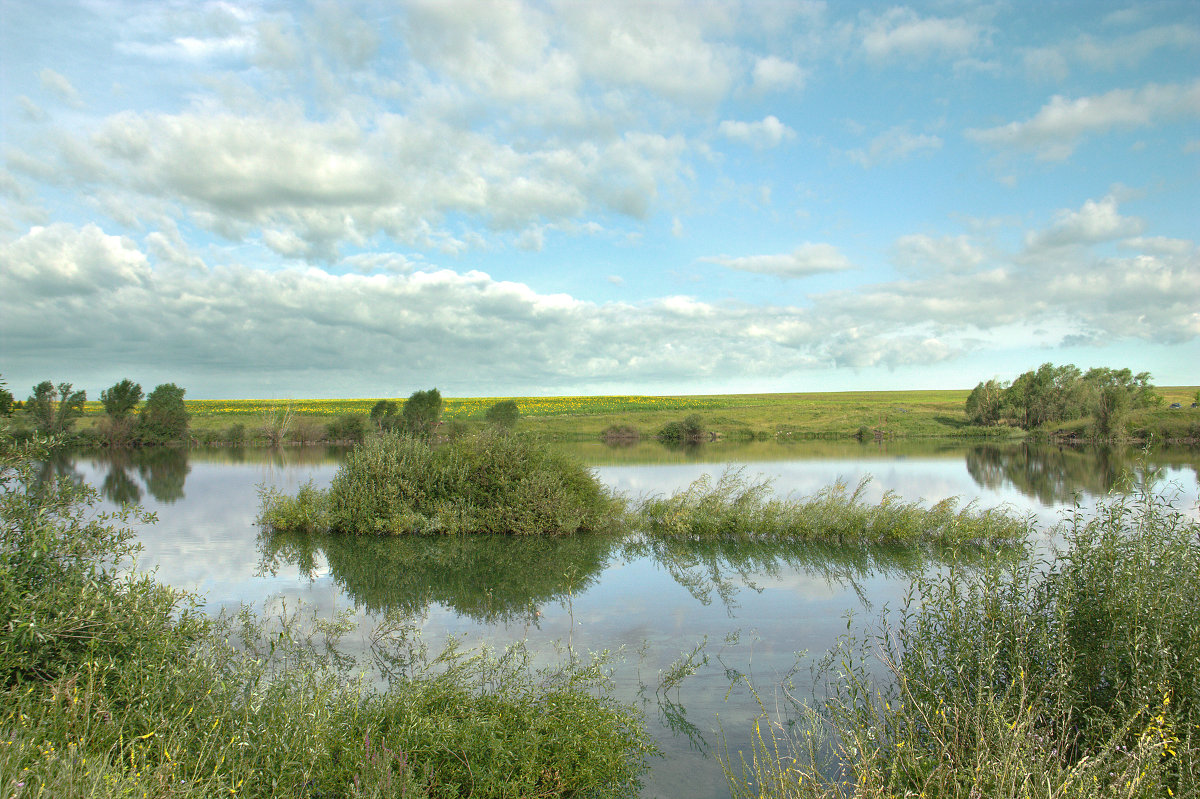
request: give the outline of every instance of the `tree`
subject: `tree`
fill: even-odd
[[[520,412],[517,403],[513,400],[502,400],[489,407],[485,413],[485,420],[490,424],[510,429],[514,427],[519,420]]]
[[[380,399],[372,408],[370,412],[370,418],[376,429],[380,432],[394,429],[396,425],[400,408],[398,403],[394,401]]]
[[[0,376],[0,416],[5,417],[11,416],[14,408],[14,395],[6,388],[6,384]]]
[[[28,413],[33,417],[36,429],[40,432],[52,435],[68,432],[83,412],[83,407],[86,400],[86,391],[73,391],[72,383],[58,383],[57,392],[53,383],[47,380],[35,386],[33,395],[27,400],[26,407]]]
[[[973,389],[966,402],[966,415],[975,424],[988,426],[993,425],[999,420],[1002,403],[1003,386],[994,379],[985,382],[981,382]]]
[[[424,437],[431,435],[439,422],[443,405],[443,401],[438,389],[434,388],[424,391],[415,391],[404,404],[402,415],[404,429],[411,434]]]
[[[124,379],[109,388],[102,391],[100,396],[106,413],[113,420],[121,420],[127,417],[137,406],[143,396],[143,391],[140,384]]]
[[[188,432],[189,416],[184,403],[185,390],[172,383],[158,385],[148,396],[139,418],[137,429],[138,436],[144,443],[163,443],[182,440]]]
[[[101,432],[111,446],[122,446],[128,444],[134,430],[135,424],[131,414],[143,397],[141,385],[124,378],[122,381],[101,392],[101,401],[105,407],[106,417],[100,425]]]

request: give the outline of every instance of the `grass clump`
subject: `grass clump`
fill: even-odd
[[[861,482],[853,492],[839,482],[806,499],[776,497],[769,480],[749,480],[742,469],[725,472],[715,483],[706,474],[684,490],[667,497],[655,496],[641,501],[636,514],[646,532],[656,536],[701,539],[710,537],[772,539],[850,544],[885,544],[898,543],[991,544],[1023,541],[1029,530],[1029,522],[1000,510],[977,511],[973,504],[959,508],[955,499],[946,499],[928,508],[919,502],[906,502],[890,491],[875,505],[861,499],[868,481]]]
[[[584,465],[548,447],[495,429],[437,446],[418,438],[385,434],[369,439],[349,453],[326,492],[308,486],[293,498],[266,491],[260,521],[269,530],[346,533],[364,535],[492,533],[516,535],[565,535],[583,531],[612,530],[619,522],[621,505]]]
[[[197,610],[196,599],[126,568],[134,547],[127,515],[96,515],[97,492],[70,479],[42,480],[33,456],[0,439],[0,795],[11,797],[131,796],[182,799],[218,797],[479,797],[625,795],[635,792],[647,755],[654,751],[636,709],[613,701],[605,660],[572,661],[551,669],[534,669],[527,649],[461,651],[454,643],[432,656],[411,627],[390,619],[370,635],[372,665],[388,686],[378,690],[354,661],[340,652],[337,640],[353,626],[349,618],[319,619],[286,612],[265,620],[244,609],[237,617],[209,618]]]
[[[1132,498],[1110,498],[1088,519],[1076,507],[1063,528],[1067,545],[1046,563],[1027,557],[1016,563],[978,568],[954,567],[946,574],[920,579],[894,625],[864,639],[845,636],[816,671],[825,692],[812,709],[800,705],[799,735],[759,718],[753,761],[736,765],[726,752],[724,759],[734,797],[1060,797],[1195,797],[1200,795],[1200,547],[1200,526],[1162,497],[1145,491]],[[873,655],[882,663],[884,679],[873,679],[868,665]]]

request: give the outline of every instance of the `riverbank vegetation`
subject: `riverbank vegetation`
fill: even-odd
[[[369,431],[413,432],[419,426],[440,438],[452,438],[499,425],[542,440],[608,441],[618,445],[649,438],[679,444],[708,440],[855,438],[864,441],[904,438],[949,438],[1022,439],[1030,437],[1078,440],[1098,437],[1091,415],[1051,422],[1045,419],[1027,430],[1017,424],[1016,405],[1002,406],[981,415],[963,411],[974,394],[973,409],[986,382],[974,390],[899,391],[657,396],[523,397],[444,398],[434,389],[415,392],[407,399],[370,399],[185,400],[188,426],[177,435],[177,442],[206,445],[243,446],[308,445],[322,443],[354,444]],[[1124,416],[1123,434],[1134,440],[1200,441],[1200,409],[1191,408],[1197,386],[1155,387],[1162,404],[1139,407],[1135,400]],[[103,401],[86,401],[62,435],[80,445],[118,446],[140,443],[127,427],[141,415],[136,407],[122,416]],[[28,402],[4,405],[5,395],[0,395],[0,410],[7,406],[17,435],[42,428]],[[1010,387],[992,380],[990,392],[997,395]],[[1030,421],[1040,416],[1039,405],[1028,413]]]
[[[604,660],[574,659],[559,668],[536,669],[520,644],[502,652],[460,650],[452,645],[432,656],[411,627],[389,621],[372,635],[373,666],[389,687],[378,691],[336,645],[350,621],[310,619],[284,612],[269,620],[245,611],[235,617],[207,618],[194,597],[158,584],[149,576],[127,570],[136,512],[96,513],[94,490],[70,480],[43,480],[34,460],[43,453],[3,442],[0,457],[0,795],[16,797],[136,796],[141,797],[460,797],[630,795],[654,746],[644,731],[639,711],[613,701]]]
[[[723,760],[734,797],[1005,797],[1196,797],[1200,792],[1200,612],[1200,524],[1160,496],[1145,491],[1107,500],[1089,518],[1077,507],[1063,526],[1064,547],[1045,562],[1032,556],[986,565],[959,566],[916,580],[905,605],[864,640],[847,634],[816,668],[817,685],[811,698],[790,696],[791,719],[761,716],[755,730],[755,751],[745,758],[724,753]]]
[[[265,491],[260,523],[272,530],[374,535],[490,533],[517,535],[560,535],[611,530],[620,522],[620,504],[583,464],[543,444],[492,429],[435,446],[424,438],[386,433],[368,439],[348,453],[327,491],[306,485],[293,497]]]

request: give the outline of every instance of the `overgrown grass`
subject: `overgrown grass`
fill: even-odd
[[[94,515],[95,491],[68,480],[40,481],[30,452],[16,452],[5,443],[0,468],[0,795],[7,797],[376,797],[481,797],[630,795],[653,748],[636,709],[614,702],[606,664],[602,657],[539,671],[522,644],[503,651],[462,651],[453,645],[432,656],[411,627],[390,620],[371,635],[372,667],[387,680],[388,690],[377,690],[336,646],[350,619],[321,620],[284,612],[265,620],[245,611],[236,618],[209,619],[197,610],[193,598],[121,568],[133,548],[127,517]]]
[[[365,534],[489,533],[519,535],[556,535],[611,530],[620,518],[620,504],[584,465],[547,446],[493,429],[436,447],[420,439],[385,434],[369,439],[349,453],[326,492],[307,485],[293,498],[265,491],[260,521],[268,530]]]
[[[873,544],[937,542],[943,544],[1005,544],[1023,541],[1029,532],[1029,521],[1000,510],[978,510],[971,504],[960,508],[953,497],[928,507],[919,502],[906,502],[890,491],[877,503],[866,503],[862,498],[867,482],[863,481],[852,491],[840,482],[807,498],[777,498],[769,481],[748,479],[742,469],[725,472],[715,483],[707,474],[671,497],[656,496],[643,499],[636,509],[641,524],[650,535],[691,539],[724,538],[780,539],[845,544]]]
[[[764,713],[757,724],[750,758],[722,754],[734,797],[1098,797],[1194,797],[1200,794],[1200,569],[1200,525],[1162,498],[1145,491],[1130,497],[1111,497],[1089,518],[1077,507],[1064,526],[1065,547],[1045,563],[1026,558],[1015,564],[960,568],[918,580],[898,619],[863,640],[847,634],[816,669],[824,694],[816,691],[812,706],[790,697],[798,726],[789,730]],[[881,664],[883,679],[872,679],[870,662]]]

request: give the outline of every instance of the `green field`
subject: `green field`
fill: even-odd
[[[889,437],[1023,436],[1025,432],[1005,427],[982,428],[969,425],[963,410],[968,390],[921,390],[665,396],[618,396],[445,398],[443,423],[481,427],[487,408],[501,399],[515,399],[521,411],[520,430],[555,439],[594,440],[612,426],[634,427],[643,437],[653,436],[663,425],[691,414],[700,415],[704,429],[723,438],[850,436],[862,431]],[[320,440],[325,424],[346,414],[367,415],[378,399],[371,399],[187,400],[194,437],[217,439],[234,425],[243,424],[248,440],[290,411],[293,440]],[[1165,401],[1163,408],[1135,413],[1132,419],[1135,431],[1139,424],[1187,431],[1200,421],[1196,409],[1187,408],[1197,387],[1159,387]],[[87,402],[84,429],[102,416],[101,403]],[[1165,407],[1173,402],[1184,403],[1184,410],[1169,411]]]

